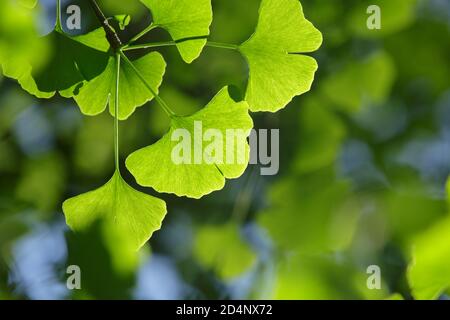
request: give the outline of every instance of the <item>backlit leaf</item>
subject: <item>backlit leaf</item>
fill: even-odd
[[[173,193],[179,196],[185,196],[195,198],[199,198],[214,191],[222,189],[225,183],[225,178],[232,179],[241,176],[247,167],[249,158],[249,149],[247,138],[253,125],[252,120],[248,113],[248,105],[244,102],[235,102],[231,97],[226,86],[213,99],[204,109],[188,117],[172,117],[170,130],[162,139],[152,145],[137,151],[130,155],[125,163],[140,185],[152,187],[159,192]],[[185,163],[176,164],[173,160],[172,155],[180,144],[180,140],[172,141],[174,132],[186,132],[191,139],[186,143],[191,151],[183,155],[190,159],[190,163]],[[211,157],[218,154],[207,153],[208,147],[219,140],[223,142],[220,149],[224,151],[218,162]],[[209,142],[203,142],[202,137],[210,129],[216,129],[215,132],[221,134],[222,139],[213,139]],[[232,139],[226,139],[227,130],[235,129],[236,137],[232,135]],[[199,162],[195,160],[196,153],[200,156]],[[200,126],[203,133],[199,131]]]
[[[318,66],[314,59],[301,53],[313,52],[319,48],[322,42],[322,35],[304,16],[300,2],[296,0],[262,0],[259,15],[259,19],[256,31],[251,38],[242,44],[239,49],[247,59],[250,70],[250,75],[246,95],[246,100],[249,104],[252,111],[266,111],[275,112],[285,107],[294,97],[310,90]]]

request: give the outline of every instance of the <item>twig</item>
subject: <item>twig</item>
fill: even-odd
[[[91,7],[92,7],[100,23],[105,31],[106,35],[106,37],[111,46],[115,52],[118,52],[122,46],[122,43],[119,37],[113,27],[110,25],[108,20],[98,5],[96,1],[97,0],[90,0]]]

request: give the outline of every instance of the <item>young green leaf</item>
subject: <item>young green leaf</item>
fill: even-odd
[[[322,35],[304,16],[300,2],[296,0],[262,0],[259,15],[259,21],[255,32],[250,39],[243,43],[239,48],[248,61],[250,74],[246,95],[246,100],[249,104],[252,111],[266,111],[275,112],[285,107],[294,97],[310,90],[318,64],[313,58],[300,54],[316,51],[322,43]]]
[[[78,94],[74,98],[83,113],[87,115],[96,115],[104,111],[110,98],[110,113],[114,116],[114,100],[115,80],[116,64],[114,56],[111,56],[106,67],[102,73],[90,81],[85,81]],[[135,111],[136,107],[141,106],[147,102],[154,98],[153,94],[148,90],[130,66],[125,63],[121,63],[120,74],[120,84],[119,88],[120,94],[118,119],[125,120]],[[134,61],[134,65],[140,70],[144,77],[151,86],[157,93],[165,72],[166,64],[162,56],[156,52],[152,52]]]
[[[53,47],[53,55],[49,60],[46,66],[40,70],[35,70],[32,65],[32,75],[36,82],[38,89],[43,92],[70,91],[65,93],[66,97],[72,95],[75,90],[77,85],[83,81],[92,79],[102,72],[106,67],[108,60],[108,55],[106,52],[108,48],[101,39],[106,39],[99,36],[103,31],[94,31],[94,33],[75,37],[67,36],[63,31],[57,30],[46,36]]]
[[[177,47],[184,61],[190,63],[199,57],[207,41],[206,38],[210,33],[209,28],[212,21],[212,13],[211,0],[167,0],[163,1],[157,0],[141,0],[141,2],[151,10],[153,18],[154,25],[159,26],[167,30],[174,41],[185,40],[192,38],[192,40],[177,42]]]
[[[185,117],[173,116],[170,130],[162,139],[152,145],[135,152],[129,156],[126,162],[127,167],[140,185],[152,187],[159,192],[173,193],[179,196],[185,196],[195,198],[199,198],[214,191],[222,189],[225,183],[225,178],[232,179],[241,176],[247,167],[249,158],[249,149],[247,138],[253,125],[252,120],[248,113],[248,105],[244,102],[235,102],[231,97],[226,86],[221,90],[205,108],[191,116]],[[173,160],[173,154],[180,144],[179,140],[175,141],[174,136],[180,129],[188,133],[188,137],[183,137],[183,142],[190,137],[187,145],[189,150],[184,150],[183,155],[190,161],[178,163]],[[215,134],[219,133],[221,137],[212,138],[210,143],[203,143],[203,137],[198,128],[199,123],[205,136],[210,129],[214,129]],[[219,152],[209,152],[207,145],[211,146],[222,139],[222,144],[216,148]],[[235,129],[233,139],[226,139],[228,130]],[[218,153],[222,156],[217,162],[213,159]],[[200,161],[195,161],[196,154],[200,154]]]
[[[106,39],[103,29],[98,29],[84,35],[70,37],[60,30],[56,29],[39,41],[46,43],[52,48],[52,55],[49,57],[44,65],[40,65],[40,61],[20,61],[21,66],[13,59],[6,62],[5,70],[5,74],[10,77],[17,79],[21,85],[23,89],[40,98],[51,98],[58,90],[64,97],[72,97],[80,83],[85,80],[89,80],[95,77],[103,71],[107,65],[109,45]]]
[[[326,96],[342,110],[348,112],[354,112],[369,104],[377,105],[382,103],[388,98],[396,77],[395,65],[390,55],[381,50],[362,61],[355,61],[345,67],[342,71],[334,73],[324,81],[321,89]]]
[[[75,197],[65,201],[63,205],[63,209],[66,219],[67,224],[75,231],[80,231],[87,230],[94,222],[101,220],[117,230],[120,234],[127,235],[136,249],[140,248],[152,235],[154,231],[160,230],[162,221],[167,213],[165,202],[157,198],[142,193],[135,190],[126,183],[117,171],[108,183],[96,190]]]
[[[194,250],[194,254],[199,262],[209,269],[216,271],[219,276],[224,279],[228,279],[238,276],[253,266],[256,261],[256,255],[251,249],[248,243],[244,242],[239,232],[239,228],[236,224],[228,223],[228,224],[217,226],[204,226],[197,230]]]

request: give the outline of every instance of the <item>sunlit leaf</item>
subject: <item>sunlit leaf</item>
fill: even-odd
[[[212,21],[212,15],[211,0],[167,0],[163,1],[157,0],[142,0],[140,1],[151,10],[153,18],[153,23],[167,30],[174,41],[192,38],[201,38],[187,41],[182,41],[177,43],[177,47],[184,61],[190,63],[194,60],[199,57],[206,42],[206,38],[209,34],[209,27]]]
[[[110,113],[114,116],[114,102],[116,63],[116,58],[111,56],[106,67],[103,72],[91,80],[85,82],[74,99],[75,99],[82,112],[87,115],[96,115],[104,111],[109,102],[110,108]],[[121,62],[119,91],[120,93],[118,118],[122,120],[126,119],[134,112],[136,108],[144,104],[154,98],[153,94],[147,89],[135,72],[129,65]],[[160,85],[166,68],[166,64],[162,56],[156,52],[152,52],[134,61],[133,64],[139,69],[146,80],[156,93]]]
[[[393,294],[384,299],[385,300],[404,300],[403,296],[400,294],[396,293],[394,294]]]
[[[195,198],[199,198],[213,191],[223,189],[225,182],[225,178],[232,179],[241,176],[247,167],[249,158],[249,149],[247,138],[253,125],[252,120],[248,113],[248,105],[244,102],[236,102],[230,97],[229,88],[225,86],[204,109],[188,117],[173,117],[170,130],[162,139],[152,145],[137,151],[130,155],[125,163],[140,185],[152,187],[159,192],[173,193],[179,196],[185,196]],[[215,137],[211,138],[211,142],[203,142],[203,135],[212,128],[216,134],[220,134],[222,139]],[[173,153],[180,154],[190,160],[176,163],[173,159]],[[176,152],[181,141],[191,149],[183,152]],[[214,145],[216,141],[222,144],[217,148],[223,152],[209,151],[208,146]],[[177,139],[172,140],[175,133],[187,133],[188,137]],[[226,140],[227,130],[231,130],[231,138]],[[191,141],[184,141],[189,137]],[[198,154],[201,159],[196,159]]]
[[[357,35],[360,36],[371,38],[386,36],[392,34],[408,27],[414,22],[416,14],[417,0],[379,0],[375,2],[370,0],[365,0],[363,1],[359,1],[357,5],[352,6],[349,19],[347,21],[348,28]],[[374,30],[367,27],[367,21],[369,17],[373,12],[367,12],[367,9],[372,5],[377,5],[380,9],[380,29],[376,29]]]
[[[241,45],[239,49],[247,59],[251,71],[246,94],[246,100],[249,104],[252,111],[267,111],[274,112],[285,107],[293,98],[310,90],[318,66],[314,59],[301,53],[313,52],[319,48],[322,42],[322,35],[304,16],[300,2],[296,0],[263,0],[260,8],[258,25],[255,32],[250,39]]]
[[[153,232],[159,230],[166,213],[166,206],[164,201],[137,191],[128,185],[123,179],[117,171],[108,183],[96,190],[75,197],[65,201],[63,205],[63,210],[65,214],[67,224],[75,231],[80,231],[87,230],[95,221],[101,221],[121,235],[126,235],[136,249],[140,248],[152,236]]]
[[[221,278],[228,279],[238,276],[249,269],[256,261],[256,256],[247,243],[244,242],[240,233],[237,225],[229,223],[224,225],[216,226],[203,226],[197,230],[195,242],[194,253],[198,261],[207,268],[216,272]]]

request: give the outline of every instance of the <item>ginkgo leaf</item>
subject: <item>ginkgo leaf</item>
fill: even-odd
[[[90,81],[86,81],[80,89],[78,94],[74,98],[83,113],[87,115],[96,115],[104,111],[110,99],[110,113],[114,116],[114,92],[115,88],[116,58],[111,56],[106,67],[102,73]],[[135,72],[127,63],[121,63],[120,72],[120,82],[119,89],[120,93],[118,118],[121,120],[127,119],[133,113],[137,107],[142,105],[154,98],[153,94],[149,91]],[[165,72],[166,64],[160,53],[152,52],[140,58],[133,62],[135,66],[140,70],[145,79],[151,86],[157,93]]]
[[[285,107],[294,97],[310,90],[318,66],[316,61],[311,57],[300,54],[314,51],[318,49],[322,42],[322,35],[304,16],[300,2],[296,0],[262,0],[259,15],[259,21],[255,32],[250,39],[243,43],[239,48],[248,61],[250,72],[246,95],[246,100],[249,104],[252,111],[266,111],[275,112]]]
[[[162,221],[166,214],[166,206],[165,202],[159,199],[145,194],[135,190],[126,183],[117,171],[116,171],[111,180],[103,186],[96,190],[72,198],[65,201],[63,205],[63,210],[66,217],[66,221],[72,230],[77,231],[85,231],[97,221],[101,221],[108,224],[122,235],[126,235],[136,249],[140,248],[152,235],[156,231],[160,229]]]
[[[108,51],[109,45],[105,37],[104,30],[101,28],[84,35],[71,37],[65,34],[62,30],[56,29],[39,41],[46,43],[51,47],[51,55],[46,61],[45,65],[38,64],[34,61],[29,62],[12,58],[5,62],[3,66],[5,75],[9,77],[17,79],[23,89],[40,98],[51,98],[58,90],[64,97],[69,97],[73,96],[78,86],[82,81],[94,78],[104,70],[107,64],[109,57]]]
[[[449,217],[439,222],[433,227],[424,233],[418,236],[413,243],[413,251],[412,262],[408,270],[408,280],[414,296],[417,299],[436,299],[448,288],[450,288],[450,218]]]
[[[395,65],[390,55],[380,50],[363,61],[354,61],[339,72],[336,72],[325,80],[321,89],[328,98],[338,107],[344,111],[351,112],[358,111],[363,107],[371,104],[375,105],[383,103],[389,96],[396,77]]]
[[[103,30],[98,30],[90,34],[73,37],[68,36],[61,30],[56,29],[46,37],[52,46],[52,55],[48,62],[42,69],[36,70],[32,67],[32,75],[37,85],[38,90],[45,92],[51,92],[71,90],[75,91],[75,86],[83,81],[92,79],[102,72],[105,68],[107,64],[109,56],[107,52],[110,47],[105,45],[104,41],[106,41]],[[103,38],[99,36],[103,33]]]
[[[205,108],[191,116],[185,117],[173,116],[171,123],[171,127],[168,133],[156,143],[133,153],[128,158],[126,162],[127,167],[140,185],[152,187],[159,192],[172,193],[177,195],[198,198],[224,187],[225,178],[232,179],[241,176],[247,167],[249,158],[249,149],[247,138],[253,125],[252,120],[248,113],[248,105],[244,102],[236,102],[230,97],[229,88],[225,86]]]
[[[188,41],[181,41],[177,43],[177,47],[184,61],[190,63],[194,60],[199,57],[207,41],[206,38],[210,33],[209,28],[212,22],[212,13],[211,0],[167,0],[163,1],[157,0],[141,0],[141,2],[151,10],[154,24],[167,30],[174,41],[185,40],[191,38],[195,38]]]

